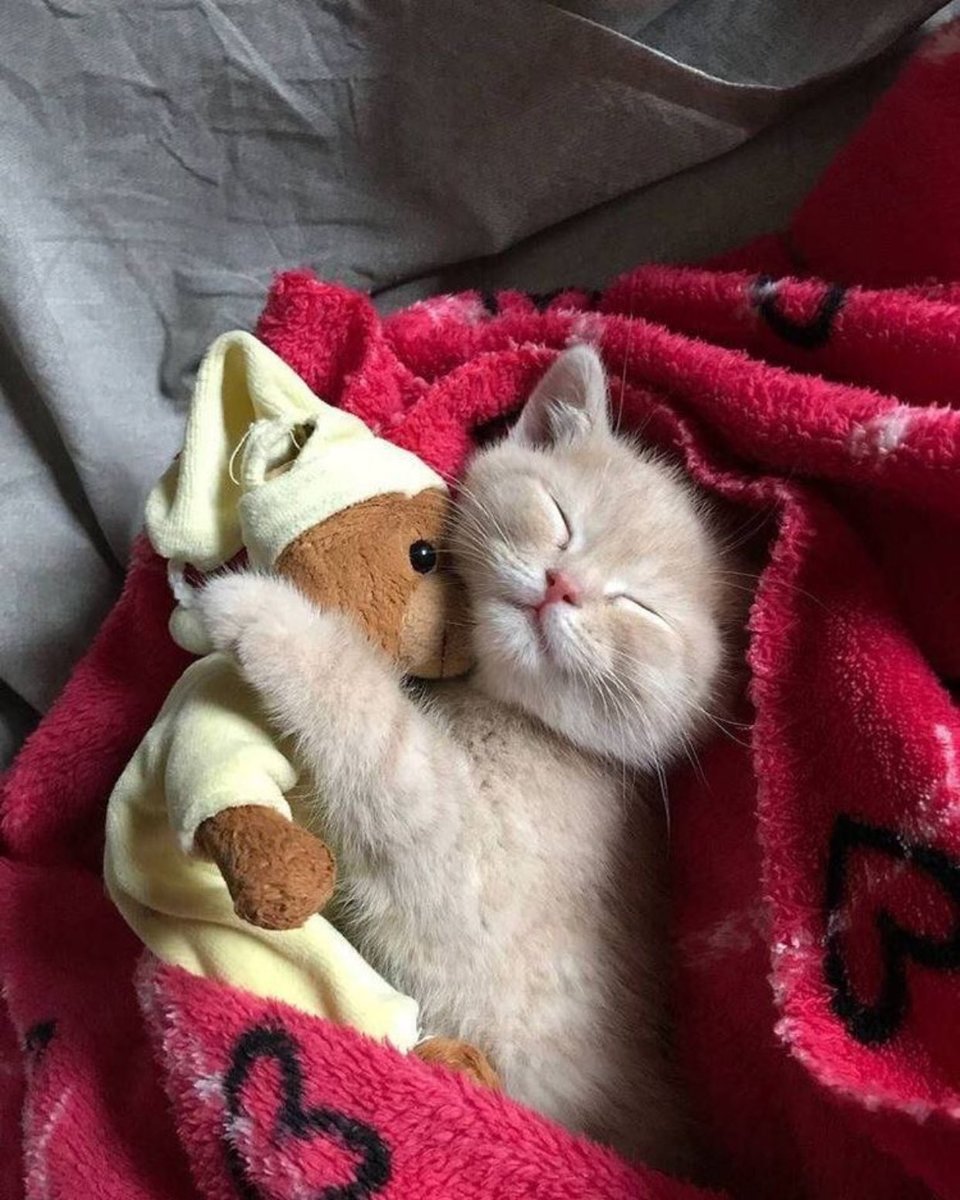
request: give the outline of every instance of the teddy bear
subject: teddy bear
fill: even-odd
[[[167,563],[176,604],[169,624],[173,639],[199,657],[181,676],[114,789],[108,804],[104,876],[108,892],[131,927],[159,959],[325,1017],[496,1087],[496,1075],[480,1050],[451,1038],[420,1038],[417,1003],[384,981],[321,913],[334,891],[335,859],[319,834],[313,784],[299,776],[295,749],[278,735],[230,656],[211,651],[197,608],[189,570],[209,575],[245,551],[250,565],[288,578],[319,606],[347,611],[407,675],[433,679],[462,673],[470,666],[458,589],[442,565],[440,549],[449,499],[445,482],[416,456],[376,436],[360,419],[322,402],[282,360],[250,334],[224,333],[210,348],[199,370],[181,454],[147,498],[147,538]]]

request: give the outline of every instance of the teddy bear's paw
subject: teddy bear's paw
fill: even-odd
[[[279,930],[298,928],[323,908],[332,895],[336,874],[336,863],[328,847],[316,836],[272,808],[254,805],[225,808],[202,824],[197,832],[197,848],[217,864],[233,900],[236,913],[242,920],[264,929]]]
[[[306,599],[285,581],[249,572],[240,572],[220,576],[207,583],[198,596],[197,608],[212,645],[217,650],[237,652],[250,640],[283,641],[296,634],[304,619],[309,619],[310,609]]]
[[[445,1067],[450,1070],[465,1075],[480,1086],[493,1090],[500,1090],[501,1084],[498,1075],[483,1052],[469,1043],[458,1039],[442,1037],[430,1037],[416,1046],[412,1052],[424,1062]]]

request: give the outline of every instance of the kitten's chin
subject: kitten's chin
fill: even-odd
[[[484,668],[482,673],[504,686],[514,682],[530,688],[542,682],[541,677],[547,665],[548,652],[543,635],[533,612],[528,608],[504,599],[492,598],[474,603],[474,649],[479,665]]]
[[[541,623],[529,608],[498,598],[474,603],[474,652],[476,660],[475,682],[490,698],[520,709],[587,751],[603,755],[611,751],[601,733],[601,722],[592,714],[594,697],[585,691],[583,673],[575,674],[565,665],[572,652],[563,629],[556,623]]]
[[[596,691],[588,686],[583,672],[565,669],[562,661],[566,653],[575,654],[573,644],[565,650],[562,629],[542,630],[529,612],[506,601],[491,600],[474,605],[473,647],[476,661],[474,684],[490,698],[524,712],[587,753],[624,763],[635,769],[651,770],[671,756],[667,748],[671,739],[645,719],[639,700],[632,715],[628,706],[617,705],[614,713],[604,707]]]
[[[530,606],[513,600],[497,597],[487,599],[474,606],[478,648],[489,661],[526,678],[531,683],[561,682],[564,674],[583,676],[586,665],[577,647],[577,640],[559,615],[552,611],[541,618]]]

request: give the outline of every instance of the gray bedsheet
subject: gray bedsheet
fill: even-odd
[[[0,756],[7,757],[38,713],[48,707],[118,590],[146,490],[177,447],[192,372],[205,345],[221,331],[253,323],[272,272],[300,264],[373,291],[387,308],[437,290],[476,285],[548,289],[570,281],[597,284],[642,259],[695,259],[779,224],[888,79],[904,36],[941,6],[931,0],[518,0],[3,0],[0,4],[0,726]]]

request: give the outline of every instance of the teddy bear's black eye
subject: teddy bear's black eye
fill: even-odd
[[[424,540],[419,540],[410,545],[409,556],[411,565],[416,573],[426,574],[434,570],[437,564],[437,551],[432,544]]]

